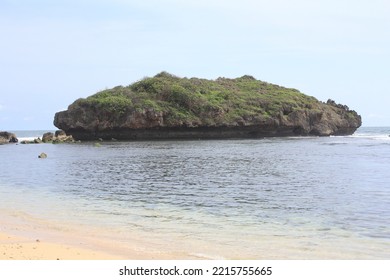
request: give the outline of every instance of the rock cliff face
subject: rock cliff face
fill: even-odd
[[[357,128],[361,126],[361,117],[346,106],[337,104],[331,100],[326,103],[321,102],[313,97],[305,95],[294,89],[290,89],[257,80],[250,76],[245,76],[235,79],[218,78],[217,80],[209,80],[193,78],[181,78],[162,72],[154,77],[146,78],[127,87],[118,87],[100,92],[85,99],[78,99],[64,111],[55,114],[54,125],[78,140],[113,139],[125,140],[148,139],[201,139],[224,138],[253,138],[279,136],[305,136],[312,135],[321,136],[353,134]]]

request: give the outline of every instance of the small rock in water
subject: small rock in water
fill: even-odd
[[[47,158],[47,154],[46,153],[42,153],[37,157],[40,158]]]
[[[54,134],[51,132],[46,132],[48,133],[44,133],[42,137],[42,140],[44,143],[51,142],[54,140]]]
[[[0,144],[11,143],[18,143],[18,139],[17,139],[15,134],[14,133],[10,133],[5,131],[0,131]]]

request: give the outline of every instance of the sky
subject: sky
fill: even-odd
[[[235,78],[246,74],[268,82],[297,89],[322,101],[333,99],[338,103],[345,104],[362,115],[363,126],[390,126],[390,0],[198,0],[190,1],[166,0],[0,0],[0,130],[15,130],[56,129],[53,125],[54,113],[65,109],[76,99],[89,96],[101,90],[119,85],[125,86],[143,78],[164,71],[183,77],[196,77],[214,79],[220,77]]]

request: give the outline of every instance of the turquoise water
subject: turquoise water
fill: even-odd
[[[22,211],[32,216],[58,223],[70,222],[76,225],[92,226],[104,229],[108,235],[126,245],[135,235],[162,251],[180,252],[188,255],[213,258],[348,259],[374,259],[390,257],[390,128],[361,128],[354,136],[344,137],[276,138],[249,140],[109,142],[102,142],[100,147],[95,147],[94,143],[21,145],[0,145],[0,208],[4,211]],[[42,152],[48,153],[48,159],[40,160],[37,156]]]

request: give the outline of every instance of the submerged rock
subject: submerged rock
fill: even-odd
[[[253,138],[279,136],[301,136],[314,135],[321,136],[353,134],[361,124],[361,117],[354,111],[331,100],[326,103],[319,101],[313,97],[305,95],[295,89],[286,88],[257,80],[249,75],[234,79],[220,78],[216,80],[209,80],[194,78],[181,78],[163,72],[152,78],[147,78],[126,87],[121,86],[100,92],[85,99],[79,99],[69,106],[67,110],[55,114],[54,125],[79,140],[109,140],[113,138],[121,140],[144,139],[170,139],[174,138],[195,139],[226,138]]]
[[[39,156],[38,154],[38,158],[42,158],[41,159],[47,158],[47,154],[42,152]]]

